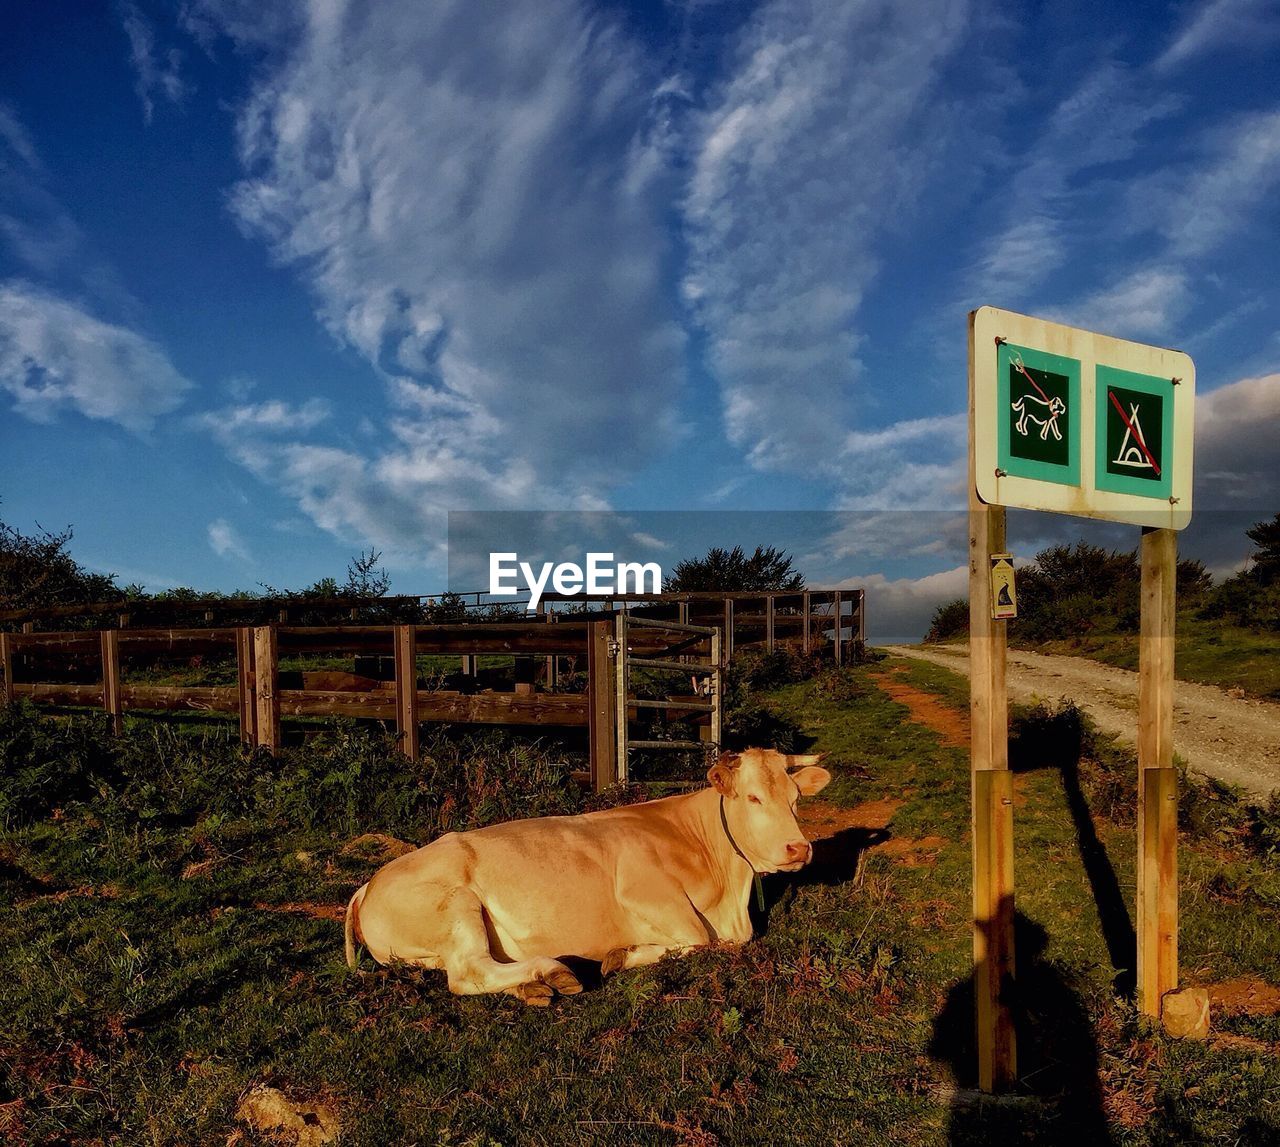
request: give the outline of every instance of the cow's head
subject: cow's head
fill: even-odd
[[[738,754],[724,753],[708,773],[708,779],[723,799],[726,820],[733,838],[758,872],[797,871],[811,859],[813,849],[798,826],[794,811],[799,796],[817,794],[830,781],[830,773],[816,764],[824,754],[801,756],[784,754],[768,749],[749,749]]]

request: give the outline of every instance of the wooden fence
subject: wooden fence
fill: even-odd
[[[661,698],[640,701],[617,688],[626,675],[626,655],[688,664],[691,679],[710,666],[716,684],[736,651],[756,647],[771,651],[785,644],[807,654],[828,651],[839,664],[851,643],[865,638],[864,592],[856,589],[771,593],[704,593],[543,598],[535,615],[506,621],[480,617],[452,624],[320,625],[263,624],[226,627],[37,631],[28,617],[21,633],[0,633],[3,696],[55,707],[100,707],[109,714],[118,733],[129,711],[205,712],[236,717],[244,743],[276,751],[285,719],[342,716],[394,721],[405,753],[416,760],[422,722],[586,729],[593,786],[603,788],[625,774],[626,723],[640,706],[662,709]],[[130,682],[122,671],[130,662],[235,660],[235,685],[161,685]],[[457,657],[470,688],[419,688],[416,658],[431,655]],[[514,684],[510,693],[475,688],[477,657],[496,654],[515,658]],[[281,656],[353,655],[358,672],[310,671],[281,674]],[[564,668],[585,669],[582,693],[559,690]],[[705,709],[692,682],[693,696],[671,694],[670,711]],[[702,737],[719,728],[719,696],[714,720],[704,723]],[[643,623],[618,629],[619,615]],[[361,658],[375,669],[360,675]],[[619,650],[618,633],[625,633],[625,650]]]
[[[619,779],[618,724],[636,718],[634,701],[623,716],[617,712],[618,655],[613,614],[588,617],[428,626],[422,625],[298,627],[275,625],[218,629],[116,630],[0,634],[4,698],[57,707],[100,707],[109,714],[118,733],[129,711],[205,712],[237,717],[243,742],[275,752],[282,743],[282,722],[292,718],[344,716],[394,721],[405,755],[417,759],[422,722],[580,728],[588,734],[591,782],[598,791]],[[416,658],[430,655],[459,657],[463,675],[475,675],[477,657],[496,654],[515,657],[514,685],[510,692],[420,688]],[[161,685],[128,683],[121,670],[131,660],[235,658],[236,685]],[[688,658],[702,665],[713,650],[711,639],[658,624],[637,632],[630,640],[631,651],[656,658]],[[348,654],[391,662],[392,673],[387,681],[330,670],[280,672],[281,656]],[[552,666],[584,669],[584,692],[536,691],[540,660]],[[38,680],[42,675],[92,677],[90,681]],[[671,709],[689,708],[687,696],[672,695]]]

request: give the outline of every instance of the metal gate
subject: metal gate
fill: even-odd
[[[722,736],[722,706],[724,679],[721,632],[719,628],[637,617],[622,609],[615,618],[614,654],[616,658],[617,764],[619,782],[626,783],[629,778],[629,749],[668,750],[718,750]],[[628,713],[633,709],[679,710],[710,713],[710,740],[642,740],[629,737]],[[631,697],[631,671],[633,667],[676,673],[697,678],[700,670],[706,673],[694,691],[707,700],[650,699]],[[630,632],[632,628],[696,635],[705,639],[709,647],[706,655],[688,653],[680,649],[667,651],[667,656],[636,656],[631,653]],[[690,641],[675,643],[686,647]]]

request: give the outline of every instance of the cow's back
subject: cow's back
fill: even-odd
[[[359,911],[365,944],[380,961],[392,938],[399,938],[395,953],[408,959],[404,936],[411,935],[415,960],[420,952],[436,952],[449,941],[447,935],[433,935],[433,921],[445,919],[451,898],[462,888],[474,893],[482,904],[495,958],[523,959],[539,955],[574,955],[600,960],[613,948],[648,941],[645,921],[637,921],[626,905],[637,889],[653,886],[656,898],[679,889],[688,850],[679,833],[679,807],[659,801],[582,815],[513,821],[463,833],[452,833],[385,865],[370,883]]]

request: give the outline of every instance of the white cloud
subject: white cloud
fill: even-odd
[[[876,1],[814,0],[803,4],[767,3],[749,20],[738,45],[734,69],[690,124],[691,170],[684,205],[691,257],[682,291],[708,336],[710,363],[720,379],[727,435],[757,469],[813,470],[841,448],[849,393],[859,371],[855,322],[866,289],[878,270],[884,227],[909,210],[937,153],[944,115],[932,101],[939,67],[960,41],[966,14],[965,4],[907,5]]]
[[[329,419],[331,413],[329,405],[324,399],[315,398],[296,405],[280,400],[269,400],[261,403],[238,405],[204,413],[193,417],[193,424],[209,431],[225,444],[233,444],[238,437],[247,434],[280,434],[284,435],[308,433]]]
[[[82,238],[78,227],[46,187],[46,170],[27,131],[13,110],[0,103],[0,236],[20,261],[40,274],[48,274],[67,259],[81,244]]]
[[[1128,337],[1154,336],[1168,331],[1191,307],[1191,293],[1185,273],[1173,266],[1158,267],[1152,266],[1133,272],[1117,283],[1061,311],[1062,320],[1075,325]]]
[[[1198,510],[1249,509],[1268,516],[1280,506],[1280,451],[1276,448],[1280,437],[1280,374],[1275,374],[1243,379],[1197,396],[1196,413],[1195,502]]]
[[[918,578],[889,579],[879,572],[845,579],[835,588],[865,588],[867,621],[869,637],[873,642],[907,639],[922,639],[938,606],[954,599],[968,597],[968,563]]]
[[[1280,11],[1275,0],[1209,0],[1209,2],[1187,7],[1190,15],[1154,66],[1164,72],[1204,54],[1225,49],[1259,49],[1272,43],[1280,32]]]
[[[1009,156],[999,201],[1006,204],[1001,230],[984,244],[984,252],[970,274],[970,300],[1000,300],[1000,306],[1025,306],[1024,297],[1044,284],[1069,260],[1082,213],[1089,233],[1097,229],[1099,212],[1090,198],[1094,190],[1081,176],[1096,168],[1128,159],[1138,151],[1147,128],[1178,110],[1182,101],[1170,95],[1156,96],[1142,78],[1114,61],[1106,61],[1089,71],[1074,90],[1057,104],[1039,135],[1025,153]]]
[[[667,550],[672,548],[672,543],[645,532],[637,531],[630,534],[630,539],[638,545],[647,549]]]
[[[73,409],[89,418],[112,421],[138,433],[149,429],[157,417],[177,409],[192,384],[180,374],[158,345],[129,328],[107,323],[87,313],[81,306],[17,280],[0,285],[0,387],[9,392],[19,413],[36,422],[51,422],[63,409]]]
[[[221,518],[208,524],[207,535],[210,546],[219,557],[232,557],[246,563],[252,560],[247,546],[233,525],[226,520]]]
[[[1210,156],[1197,169],[1170,171],[1162,182],[1135,191],[1135,212],[1157,210],[1163,217],[1162,229],[1173,253],[1181,257],[1200,256],[1249,226],[1256,208],[1271,201],[1276,183],[1280,181],[1280,110],[1243,116],[1227,130],[1213,133]]]
[[[940,510],[967,506],[967,414],[952,414],[900,421],[878,430],[848,432],[836,456],[844,489],[838,506],[842,509],[879,510]]]
[[[670,433],[685,341],[662,282],[669,244],[661,212],[665,160],[648,98],[658,82],[605,18],[587,16],[570,0],[484,10],[463,1],[423,5],[406,1],[364,7],[314,6],[297,23],[254,24],[241,5],[201,5],[201,19],[225,19],[227,32],[270,47],[239,122],[240,154],[247,174],[231,198],[237,219],[310,287],[324,325],[373,364],[385,381],[392,410],[382,453],[364,455],[301,441],[277,447],[253,463],[327,529],[404,550],[427,547],[444,509],[462,507],[602,504],[600,497]]]
[[[129,41],[131,63],[135,72],[135,90],[143,105],[145,121],[150,125],[154,110],[153,96],[157,94],[175,105],[181,104],[191,90],[181,75],[181,52],[175,48],[164,49],[157,42],[155,27],[133,3],[124,2],[121,7],[121,22]]]
[[[968,509],[944,511],[900,511],[842,512],[836,515],[837,525],[823,540],[819,551],[802,556],[800,564],[805,568],[841,566],[876,558],[904,559],[919,558],[962,558],[968,553]]]

